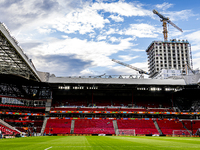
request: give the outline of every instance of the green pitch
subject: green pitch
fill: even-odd
[[[45,136],[47,137],[29,137],[25,138],[5,139],[0,139],[0,150],[67,150],[65,149],[73,150],[77,150],[81,149],[90,150],[132,150],[132,149],[139,150],[159,150],[172,149],[177,150],[177,149],[181,150],[188,149],[186,150],[196,149],[200,150],[200,138],[188,137],[133,137],[123,136],[125,137],[119,136],[120,137],[114,136],[105,136],[107,137],[99,136],[49,136],[51,137]]]

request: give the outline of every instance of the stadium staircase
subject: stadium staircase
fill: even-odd
[[[74,132],[75,120],[72,120],[71,123],[71,127],[70,134],[73,134]]]
[[[198,130],[200,127],[200,120],[192,120],[194,121],[188,120],[182,120],[182,121],[187,129],[188,129],[190,132],[191,130],[194,135]]]
[[[115,132],[116,135],[120,134],[119,133],[118,129],[117,120],[113,120],[113,125]]]
[[[185,129],[182,124],[179,120],[158,120],[157,122],[163,134],[168,135],[172,135],[174,130],[185,130]]]
[[[0,120],[0,124],[2,124],[2,125],[15,131],[20,134],[22,134],[22,132],[15,128],[10,125],[1,119]]]
[[[45,117],[43,123],[41,131],[41,137],[43,135],[45,130],[48,118],[49,117]]]
[[[181,110],[177,107],[173,107],[174,112],[181,112]]]
[[[152,121],[154,122],[155,126],[161,136],[163,134],[156,121],[157,120]]]
[[[192,134],[184,124],[181,120],[180,121],[185,129],[187,130],[190,135],[192,135]]]

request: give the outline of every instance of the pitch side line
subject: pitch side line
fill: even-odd
[[[49,147],[43,150],[47,150],[53,148],[51,147],[53,146]]]

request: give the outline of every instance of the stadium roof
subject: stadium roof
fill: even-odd
[[[3,74],[12,74],[24,77],[24,78],[31,79],[38,81],[42,81],[31,61],[24,53],[20,46],[19,47],[18,43],[15,38],[11,36],[9,31],[6,26],[2,23],[0,21],[0,73]]]
[[[119,78],[81,78],[80,76],[80,78],[60,77],[50,77],[48,82],[51,83],[58,83],[81,84],[131,84],[148,85],[186,85],[185,80],[183,79],[150,79],[146,78],[142,79],[128,78],[123,79]]]

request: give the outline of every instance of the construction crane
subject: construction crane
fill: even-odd
[[[172,22],[170,21],[168,17],[164,17],[164,16],[154,9],[153,12],[153,13],[157,15],[161,18],[160,21],[163,22],[163,29],[164,41],[167,41],[168,36],[167,33],[168,33],[167,28],[167,23],[171,24],[173,26],[180,31],[183,32],[182,29],[181,29]]]
[[[128,64],[122,62],[118,60],[112,59],[112,61],[113,61],[124,66],[128,67],[137,71],[142,75],[142,74],[146,74],[149,75],[148,72],[147,72],[143,70]]]

